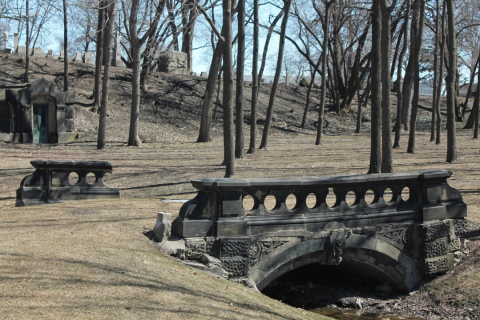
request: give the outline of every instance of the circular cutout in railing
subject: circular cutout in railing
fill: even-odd
[[[336,195],[331,187],[330,189],[329,187],[328,192],[328,193],[326,197],[326,204],[331,208],[335,206],[337,198],[336,199]]]
[[[264,205],[267,210],[271,211],[275,209],[277,200],[276,201],[276,197],[274,195],[270,194],[271,195],[267,195],[264,201]]]
[[[79,177],[77,173],[75,172],[70,172],[68,175],[68,182],[70,185],[74,185],[78,183],[79,181]]]
[[[383,198],[385,202],[385,203],[389,203],[393,201],[394,199],[394,197],[393,192],[391,188],[386,188],[383,194]]]
[[[254,206],[255,206],[255,202],[254,198],[250,195],[245,195],[243,198],[242,205],[244,209],[244,210],[249,211],[253,210]]]
[[[306,206],[311,209],[315,207],[317,202],[317,198],[315,194],[313,193],[311,193],[307,196],[306,201]]]
[[[91,172],[86,175],[86,182],[91,185],[95,183],[96,181],[96,177],[94,173]]]
[[[356,201],[356,195],[354,191],[352,190],[351,190],[346,194],[345,201],[349,206],[350,206],[354,205]]]
[[[372,204],[375,200],[375,192],[371,189],[370,189],[365,193],[365,197],[364,198],[366,203],[368,204]]]
[[[297,197],[293,194],[289,194],[286,199],[285,203],[287,208],[290,210],[294,209],[296,207],[297,203]]]
[[[411,191],[409,187],[405,187],[402,189],[401,196],[402,200],[404,201],[408,201],[410,198],[410,191]]]

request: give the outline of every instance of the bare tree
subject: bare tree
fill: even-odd
[[[382,104],[381,103],[382,111],[382,158],[381,171],[384,173],[389,173],[393,171],[392,162],[392,152],[391,129],[391,114],[390,110],[391,82],[390,68],[391,54],[391,13],[396,4],[396,0],[394,0],[390,7],[388,4],[388,0],[380,0],[381,20],[381,56]]]
[[[324,33],[323,42],[322,64],[321,69],[321,76],[322,80],[321,85],[321,91],[320,102],[317,131],[315,144],[320,146],[323,132],[323,121],[324,115],[325,103],[327,84],[327,66],[328,50],[329,28],[329,22],[330,18],[329,9],[333,4],[335,0],[330,0],[325,3],[325,9],[324,20],[323,27],[324,25],[323,35]]]
[[[254,0],[254,27],[253,42],[252,82],[251,114],[250,119],[250,141],[248,153],[255,153],[256,137],[256,131],[257,127],[256,125],[257,111],[258,89],[258,84],[259,80],[257,76],[258,62],[259,40],[259,0]]]
[[[26,35],[27,33],[26,40],[26,55],[25,60],[26,64],[25,65],[25,69],[24,82],[27,83],[29,82],[29,57],[30,39],[29,34],[30,24],[29,19],[30,21],[29,14],[29,0],[26,0],[26,8],[25,6],[26,13],[25,17],[26,23]]]
[[[398,41],[399,43],[403,39],[403,43],[402,48],[400,52],[398,60],[397,77],[397,84],[396,88],[397,96],[397,109],[396,113],[395,134],[393,148],[400,148],[400,140],[402,127],[402,123],[401,121],[402,117],[403,95],[403,89],[402,85],[403,81],[402,73],[403,69],[404,59],[408,44],[408,23],[410,15],[411,7],[411,0],[406,0],[407,9],[406,10],[404,21]]]
[[[409,63],[412,67],[413,71],[413,79],[414,91],[413,95],[410,125],[409,138],[407,150],[407,153],[415,153],[415,147],[416,120],[418,108],[419,94],[420,70],[419,71],[420,58],[420,53],[423,39],[423,35],[425,11],[425,0],[415,0],[413,5],[414,15],[412,19],[412,35],[411,39],[412,43],[412,50]]]
[[[281,73],[282,64],[284,47],[285,43],[285,36],[292,0],[284,0],[284,8],[285,14],[282,22],[280,34],[279,46],[279,50],[277,60],[277,66],[272,87],[268,105],[266,119],[261,143],[259,148],[262,149],[267,148],[268,141],[268,137],[270,129],[273,116],[273,109],[276,96],[276,91],[278,87],[279,80]]]
[[[130,13],[128,25],[128,39],[130,44],[130,48],[132,72],[132,101],[131,108],[130,125],[128,143],[129,146],[138,146],[142,144],[138,135],[138,131],[140,99],[140,75],[141,49],[147,40],[155,31],[165,6],[165,0],[161,0],[158,4],[153,2],[150,4],[155,6],[155,15],[152,22],[148,23],[148,28],[145,28],[144,34],[139,35],[143,27],[146,27],[145,21],[141,21],[139,26],[139,16],[140,0],[132,0],[130,9]],[[127,5],[123,4],[125,14]]]
[[[96,46],[95,67],[94,92],[94,104],[93,108],[94,112],[98,112],[101,96],[101,90],[100,86],[102,75],[103,49],[103,35],[105,20],[105,10],[104,8],[106,0],[100,0],[98,6],[98,11],[97,36]],[[65,60],[67,60],[66,53],[65,51]]]
[[[371,53],[372,57],[371,78],[372,87],[371,110],[371,138],[370,161],[368,173],[381,173],[381,151],[382,153],[381,144],[380,123],[381,105],[381,82],[382,78],[381,74],[382,66],[381,60],[382,34],[382,13],[380,4],[381,0],[374,0],[372,4],[372,49]]]
[[[455,118],[455,88],[457,68],[457,52],[455,28],[455,6],[453,0],[445,0],[447,9],[448,42],[447,43],[449,55],[448,58],[448,63],[446,83],[447,97],[447,154],[446,161],[450,163],[457,160]]]
[[[108,102],[109,80],[110,64],[106,63],[104,69],[104,74],[102,88],[102,93],[100,113],[98,134],[97,149],[103,149],[105,146],[106,126],[107,110]],[[111,54],[113,32],[115,15],[116,9],[116,0],[105,0],[106,21],[104,34],[103,45],[103,51],[106,57],[106,61],[110,61],[112,53]]]
[[[234,176],[235,172],[234,142],[233,135],[233,81],[232,36],[232,4],[231,0],[223,0],[223,27],[224,31],[223,58],[223,72],[224,76],[223,87],[223,107],[224,111],[223,116],[224,146],[224,162],[226,166],[225,178],[230,178]]]
[[[237,58],[236,93],[236,120],[235,125],[236,129],[235,140],[235,158],[244,158],[244,72],[245,62],[244,64],[245,56],[245,0],[238,0],[237,10],[238,12],[237,18],[238,22],[238,35],[237,39],[238,43]]]

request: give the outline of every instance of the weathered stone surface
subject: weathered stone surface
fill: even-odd
[[[239,256],[242,257],[246,257],[248,256],[249,246],[249,241],[245,240],[238,240],[222,239],[221,248],[221,256],[222,258],[231,257],[235,257]]]
[[[425,256],[426,258],[430,258],[442,256],[446,255],[448,252],[448,244],[447,239],[440,239],[435,241],[431,242],[425,244],[424,248],[425,252]]]
[[[363,308],[362,303],[363,303],[363,299],[355,297],[345,297],[347,298],[343,298],[339,299],[338,304],[343,308],[361,309]]]
[[[448,237],[450,232],[450,227],[449,223],[441,222],[436,222],[432,223],[427,223],[422,226],[423,239],[425,242],[429,242],[433,241],[437,239],[444,238]]]
[[[220,267],[222,267],[222,264],[220,260],[211,256],[207,254],[201,254],[199,261],[205,265],[210,268],[215,266]]]
[[[206,243],[204,239],[202,238],[189,238],[185,240],[185,253],[186,259],[193,260],[199,259],[200,258],[202,254],[206,254]]]
[[[185,244],[185,240],[180,238],[172,237],[167,241],[162,244],[161,243],[160,249],[166,253],[172,256],[174,256],[180,259],[185,259],[185,252],[186,248]]]
[[[224,268],[228,273],[230,277],[246,276],[248,269],[248,259],[244,258],[222,258],[221,261]]]
[[[452,269],[453,267],[453,254],[449,254],[449,255],[433,258],[427,259],[425,261],[425,274],[429,275],[448,271]]]
[[[456,236],[460,236],[466,233],[468,229],[468,220],[466,219],[454,219],[454,228],[455,234]]]
[[[84,56],[83,57],[83,61],[86,65],[87,64],[93,65],[95,62],[94,63],[92,52],[85,52]]]
[[[164,72],[172,74],[177,74],[190,75],[190,71],[187,66],[187,61],[188,57],[186,53],[182,52],[174,51],[166,51],[159,54],[158,60],[158,72]]]
[[[81,52],[77,52],[74,57],[73,60],[74,61],[78,63],[84,62],[83,61],[82,53]]]
[[[159,242],[163,242],[167,240],[170,236],[171,232],[171,214],[169,213],[164,212],[160,212],[158,213],[157,214],[157,221],[153,229],[155,236]]]
[[[455,239],[450,242],[449,243],[449,247],[448,251],[449,253],[453,253],[457,251],[461,250],[461,241],[458,237],[457,239]]]

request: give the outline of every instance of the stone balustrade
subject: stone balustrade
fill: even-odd
[[[198,196],[183,206],[177,219],[173,222],[172,231],[180,237],[233,235],[243,235],[270,232],[277,230],[320,230],[328,223],[334,221],[341,222],[348,228],[392,222],[420,222],[451,218],[461,218],[466,216],[466,207],[459,192],[448,185],[447,180],[453,173],[445,170],[427,170],[399,173],[295,178],[243,179],[209,178],[193,180],[192,185],[199,190]]]
[[[23,178],[19,189],[17,189],[17,195],[16,206],[27,206],[71,200],[107,198],[120,198],[119,188],[111,188],[104,184],[103,179],[106,173],[111,173],[113,169],[111,164],[107,161],[69,161],[47,160],[35,160],[30,163],[36,169],[34,173]]]

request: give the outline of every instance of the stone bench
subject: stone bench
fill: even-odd
[[[27,206],[60,202],[71,200],[88,199],[120,198],[119,188],[111,188],[104,184],[103,179],[106,173],[111,173],[113,169],[111,164],[107,161],[69,161],[47,160],[35,160],[30,162],[35,169],[34,173],[23,178],[19,189],[17,189],[16,206]]]

